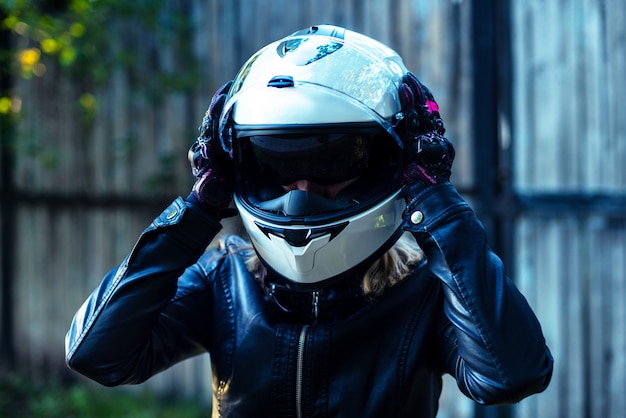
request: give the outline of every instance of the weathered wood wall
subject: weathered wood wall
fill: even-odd
[[[186,194],[192,183],[185,155],[214,89],[233,76],[245,59],[262,46],[289,33],[315,23],[332,23],[352,28],[392,45],[405,59],[407,65],[433,90],[447,123],[448,135],[458,148],[453,181],[462,189],[472,190],[473,156],[472,117],[471,7],[482,7],[479,0],[346,0],[298,1],[190,0],[186,2],[164,1],[163,22],[174,12],[185,14],[192,28],[190,38],[172,32],[168,46],[128,22],[111,19],[111,43],[134,51],[141,63],[132,75],[118,70],[106,87],[97,92],[98,111],[94,125],[79,124],[76,110],[77,88],[50,67],[45,77],[19,84],[23,104],[16,177],[21,196],[18,204],[15,294],[16,348],[20,369],[36,378],[70,377],[63,364],[63,337],[74,312],[109,268],[122,260],[142,230],[170,198]],[[510,1],[513,68],[513,113],[501,128],[502,148],[512,147],[515,189],[526,194],[553,192],[625,193],[626,174],[621,165],[626,156],[626,123],[622,101],[625,96],[625,9],[619,0],[545,1]],[[622,417],[625,409],[626,299],[625,279],[626,224],[622,215],[595,213],[570,213],[566,207],[563,214],[538,210],[521,213],[515,225],[515,263],[508,268],[537,312],[557,361],[553,382],[547,392],[524,401],[512,410],[516,417]],[[164,393],[181,393],[208,402],[210,366],[206,356],[179,365],[146,384]],[[155,69],[174,74],[188,65],[174,46],[178,41],[190,46],[202,72],[196,89],[187,93],[176,92],[150,78]],[[447,380],[440,417],[469,417],[473,408]]]
[[[612,195],[624,196],[626,192],[626,123],[624,103],[626,96],[626,9],[622,1],[583,1],[512,1],[515,121],[512,135],[514,150],[516,190],[527,195],[555,194],[555,205],[524,213],[517,222],[515,243],[517,258],[515,273],[516,280],[538,313],[556,361],[554,379],[547,392],[521,403],[518,416],[554,417],[619,417],[626,416],[626,263],[626,207],[609,209],[598,202]],[[587,208],[583,208],[574,195],[584,196]]]

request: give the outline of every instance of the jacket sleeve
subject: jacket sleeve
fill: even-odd
[[[109,386],[138,383],[179,361],[203,351],[203,344],[197,338],[202,312],[191,310],[210,309],[207,297],[202,298],[202,303],[196,301],[206,289],[201,289],[202,280],[192,280],[197,276],[203,273],[195,263],[221,228],[219,222],[179,197],[143,232],[133,249],[120,266],[108,273],[99,286],[82,305],[75,315],[65,339],[66,361],[70,368],[102,384]]]
[[[543,391],[547,386],[552,375],[553,360],[546,343],[539,323],[524,297],[505,275],[501,260],[489,249],[484,229],[469,206],[450,183],[428,187],[408,205],[403,228],[411,231],[426,254],[431,271],[443,282],[445,315],[449,323],[441,334],[444,359],[448,370],[456,379],[460,390],[470,398],[482,404],[514,403],[531,394]]]

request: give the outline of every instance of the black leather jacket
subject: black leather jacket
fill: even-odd
[[[443,373],[454,375],[463,394],[483,404],[515,402],[547,387],[554,365],[538,322],[523,296],[505,276],[500,260],[488,249],[484,230],[474,214],[450,184],[428,188],[410,206],[423,212],[423,221],[413,224],[407,219],[402,227],[412,232],[429,260],[416,267],[412,274],[371,302],[364,299],[350,278],[337,286],[304,297],[316,308],[316,317],[282,311],[247,272],[240,253],[242,240],[230,237],[226,251],[204,251],[220,229],[219,222],[179,197],[146,229],[129,255],[120,266],[109,273],[76,314],[66,338],[66,359],[69,367],[105,385],[136,384],[182,360],[207,351],[213,364],[214,411],[222,417],[385,417],[435,417]]]

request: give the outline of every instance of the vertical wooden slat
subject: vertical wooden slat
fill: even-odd
[[[563,353],[566,349],[563,333],[567,320],[560,314],[563,304],[563,294],[561,290],[562,281],[560,280],[559,267],[562,260],[559,248],[559,224],[548,221],[542,221],[536,224],[535,237],[539,239],[533,250],[537,255],[534,273],[534,278],[537,282],[537,299],[536,312],[542,323],[546,337],[547,343],[556,359],[564,359]],[[551,416],[558,416],[558,405],[553,402],[551,396],[542,396],[535,399],[538,403],[538,409],[542,415]],[[551,384],[548,390],[553,394],[560,395],[564,390],[563,386],[565,379],[557,378]],[[556,376],[563,375],[566,370],[560,362],[555,371]]]
[[[585,409],[587,401],[586,397],[580,395],[586,391],[586,367],[584,367],[587,352],[586,333],[589,325],[586,319],[586,308],[585,297],[588,277],[585,273],[589,260],[584,257],[585,251],[584,235],[579,221],[574,217],[567,217],[563,222],[564,233],[559,241],[555,244],[561,247],[564,256],[560,264],[562,270],[558,279],[561,283],[562,302],[564,307],[561,312],[565,322],[563,333],[565,351],[559,362],[558,369],[563,371],[555,377],[560,381],[565,389],[560,395],[559,415],[564,416],[573,416],[577,414],[582,414]],[[576,364],[580,367],[567,367],[567,364]]]
[[[620,0],[607,0],[602,2],[606,15],[606,25],[604,29],[606,36],[606,48],[607,71],[605,83],[610,86],[607,90],[608,98],[608,106],[606,118],[603,122],[608,125],[609,132],[606,147],[611,150],[612,157],[611,161],[612,171],[609,175],[613,186],[618,190],[622,190],[626,185],[626,171],[623,167],[623,161],[626,161],[626,118],[623,117],[625,110],[623,99],[626,95],[626,81],[624,75],[626,71],[626,53],[624,53],[624,41],[626,37],[626,9]]]
[[[618,227],[611,228],[609,246],[612,273],[611,278],[611,288],[610,297],[607,303],[613,318],[609,344],[611,348],[611,355],[612,363],[609,369],[608,384],[609,398],[611,402],[611,416],[618,416],[626,411],[626,376],[624,372],[626,368],[626,305],[623,301],[626,301],[626,260],[624,256],[626,252],[626,224],[622,221]]]
[[[589,386],[590,412],[591,416],[610,416],[610,409],[611,403],[608,390],[608,379],[611,374],[612,352],[610,342],[613,331],[612,327],[610,299],[613,267],[610,261],[607,236],[606,221],[601,218],[593,218],[589,224],[590,250],[590,261],[605,259],[603,263],[594,262],[590,265],[591,269],[589,288],[589,303],[590,325],[589,336],[590,340],[589,349],[589,364],[595,365],[589,368]]]

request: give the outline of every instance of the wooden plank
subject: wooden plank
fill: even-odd
[[[564,389],[560,395],[561,399],[558,406],[560,416],[582,416],[588,399],[580,394],[585,393],[587,384],[586,374],[587,370],[585,366],[588,349],[586,338],[589,325],[586,319],[586,294],[588,277],[585,272],[589,261],[584,257],[585,251],[585,238],[584,229],[580,227],[580,220],[570,215],[564,219],[558,218],[554,221],[562,224],[563,233],[556,245],[561,248],[563,256],[558,262],[560,272],[559,279],[561,283],[562,303],[561,315],[564,319],[565,325],[563,330],[564,354],[560,360],[559,370],[564,371],[565,376],[557,375],[557,379],[561,381]],[[578,365],[573,367],[567,365]]]
[[[559,268],[561,259],[559,233],[559,224],[546,220],[541,220],[535,224],[535,246],[532,251],[536,251],[536,261],[534,274],[537,281],[537,300],[536,313],[543,327],[547,343],[556,359],[561,359],[566,349],[562,334],[567,320],[560,313],[564,295],[560,292],[562,284],[560,279]],[[565,379],[559,378],[553,381],[544,396],[536,398],[541,415],[550,416],[558,416],[558,404],[554,403],[552,395],[562,393]],[[556,366],[555,371],[556,376],[563,376],[568,372],[561,363]]]
[[[608,344],[611,349],[611,362],[607,378],[610,403],[610,416],[621,416],[626,410],[626,376],[623,371],[626,370],[626,306],[624,302],[626,298],[626,260],[624,256],[626,252],[626,223],[621,221],[618,225],[611,225],[609,230],[608,251],[611,262],[611,291],[607,304],[610,308],[611,320],[610,340]]]
[[[591,324],[589,336],[590,343],[589,352],[589,382],[589,392],[590,412],[591,416],[611,416],[611,401],[609,389],[609,381],[612,375],[612,365],[615,354],[614,349],[611,345],[612,336],[615,331],[613,327],[611,297],[613,290],[611,285],[614,266],[610,257],[611,252],[609,247],[610,237],[606,220],[599,218],[592,218],[589,224],[590,263],[589,292],[589,319]],[[606,260],[600,263],[596,260]],[[623,280],[622,276],[619,280]]]
[[[626,9],[623,2],[619,0],[608,0],[600,4],[606,16],[604,29],[606,40],[604,47],[606,52],[608,109],[604,121],[607,125],[609,132],[605,148],[610,150],[611,162],[611,168],[607,174],[609,184],[622,191],[626,185],[626,171],[623,167],[623,163],[626,159],[626,122],[624,105],[623,101],[626,96],[626,54],[624,50],[624,41],[626,37]]]

